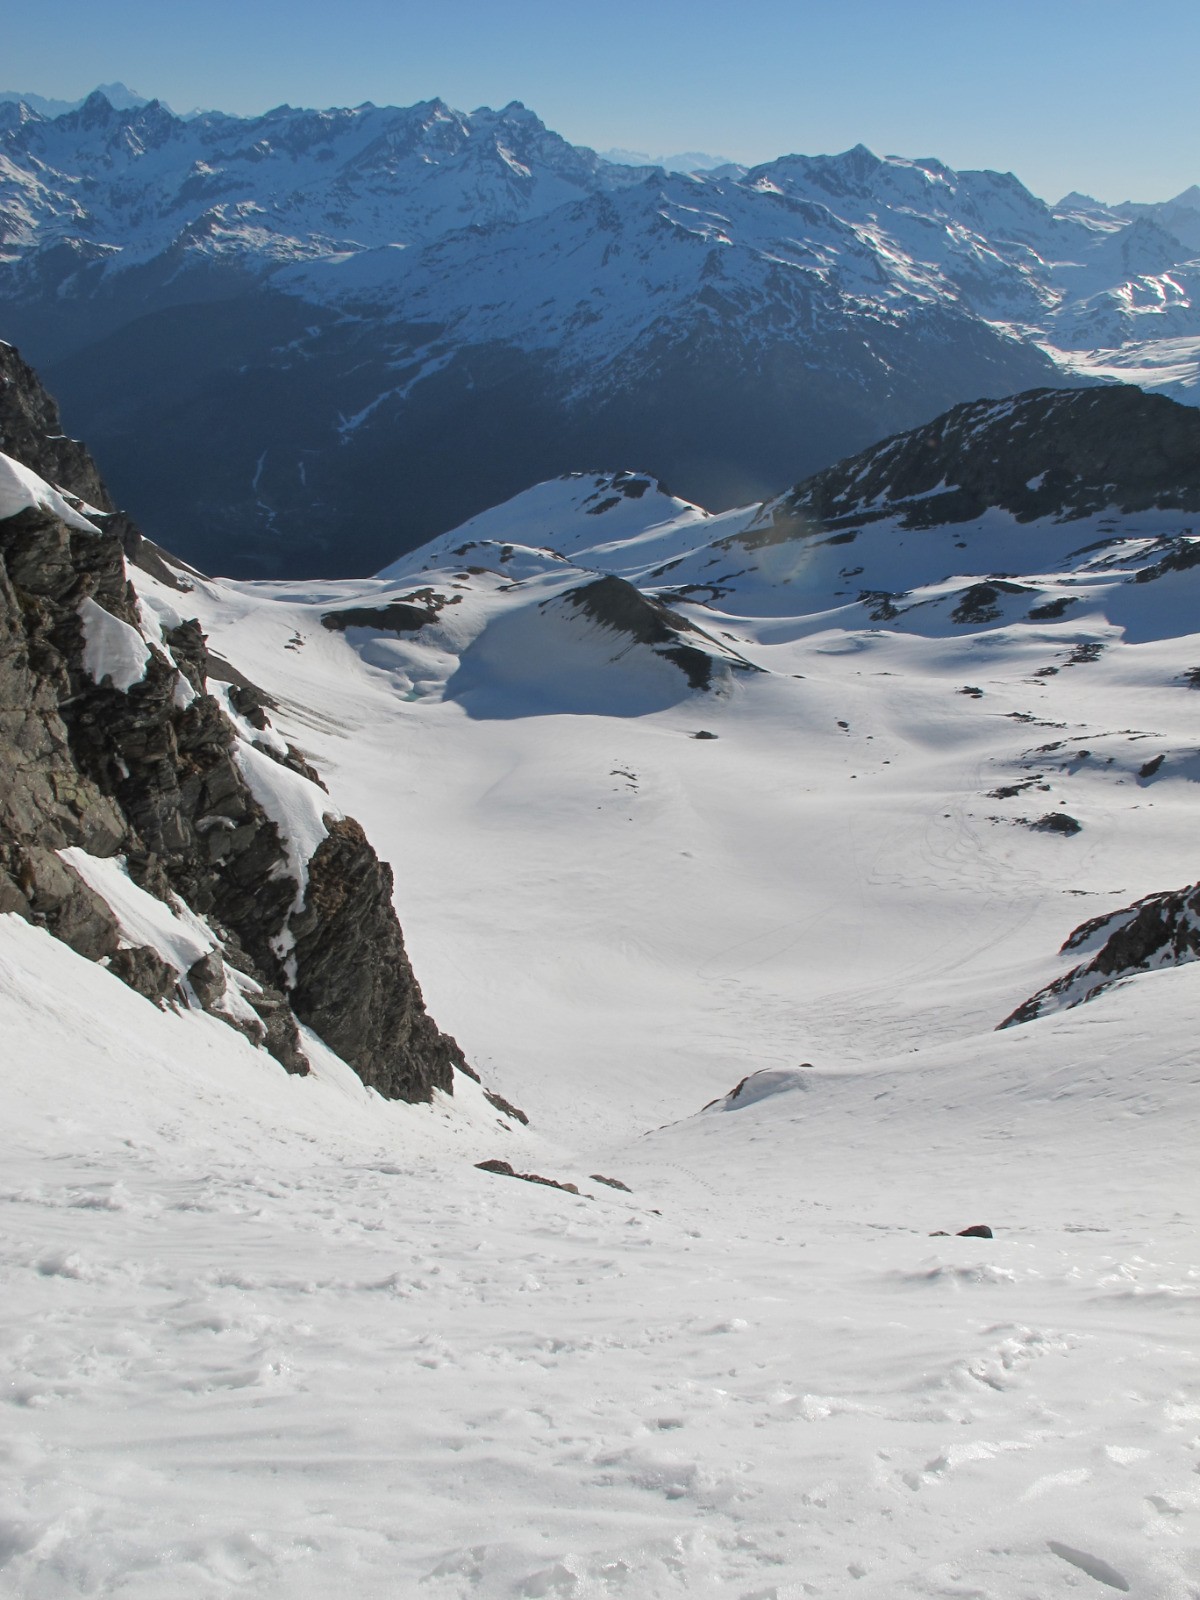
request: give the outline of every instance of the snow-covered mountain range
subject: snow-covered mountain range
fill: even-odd
[[[282,574],[362,572],[536,481],[587,462],[637,459],[689,498],[720,508],[766,495],[885,433],[924,421],[955,402],[1048,384],[1126,377],[1190,395],[1200,338],[1189,192],[1168,208],[1108,209],[1079,195],[1051,209],[1008,174],[952,171],[936,161],[878,157],[861,147],[830,157],[786,156],[757,168],[686,174],[615,164],[563,141],[520,104],[463,114],[436,100],[409,108],[279,109],[251,120],[210,113],[182,121],[156,102],[118,110],[97,92],[78,109],[51,119],[21,104],[0,105],[0,285],[9,329],[49,373],[69,419],[101,451],[118,494],[137,503],[142,520],[206,569]]]
[[[358,579],[244,583],[207,577],[136,535],[13,352],[0,348],[0,683],[0,1016],[3,1140],[1,1570],[17,1595],[194,1599],[240,1587],[270,1600],[354,1590],[368,1600],[791,1596],[1080,1595],[1082,1584],[1177,1600],[1195,1583],[1195,1202],[1197,921],[1194,787],[1200,779],[1200,412],[1133,388],[1049,389],[965,404],[757,503],[713,513],[631,468],[554,477]],[[380,1030],[336,1026],[389,1013],[386,881],[367,838],[393,866],[396,903],[448,1072],[383,1100],[352,1053]],[[285,1072],[253,1018],[282,1006],[308,1073]]]
[[[52,118],[80,109],[88,97],[84,96],[76,100],[66,100],[48,97],[25,91],[5,90],[0,92],[0,104],[24,104],[27,109],[43,117]],[[117,110],[135,109],[149,104],[149,99],[128,88],[123,82],[100,84],[94,93],[99,93]]]

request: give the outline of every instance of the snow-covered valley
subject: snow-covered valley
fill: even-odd
[[[813,493],[710,517],[639,474],[580,474],[535,488],[363,581],[248,584],[132,569],[148,618],[198,617],[213,649],[268,694],[277,735],[301,749],[393,868],[407,946],[432,1013],[526,1127],[461,1074],[425,1106],[381,1100],[306,1031],[312,1076],[295,1077],[212,1014],[159,1008],[17,916],[0,916],[5,1101],[0,1570],[17,1596],[514,1597],[1078,1596],[1108,1588],[1154,1600],[1200,1595],[1195,1001],[1200,965],[1156,956],[1085,1003],[996,1031],[1018,1006],[1082,960],[1060,946],[1076,926],[1193,881],[1200,724],[1194,517],[1186,489],[1137,511],[1071,506],[938,518],[955,479],[900,498],[875,492],[896,458],[883,449],[846,470],[840,518],[797,522]],[[983,460],[999,459],[1008,411],[969,415]],[[477,1169],[487,1159],[577,1186],[578,1194]],[[1068,425],[1034,396],[1037,440]],[[1058,494],[1052,457],[1023,490]]]

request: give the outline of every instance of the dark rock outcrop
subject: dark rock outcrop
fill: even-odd
[[[291,920],[298,977],[290,995],[295,1009],[334,1050],[353,1065],[364,1082],[388,1098],[427,1099],[432,1088],[451,1089],[454,1066],[461,1064],[461,1053],[454,1041],[441,1034],[425,1009],[392,905],[393,872],[372,851],[358,822],[327,817],[328,835],[310,861],[307,895],[302,911]]]
[[[1029,586],[1005,580],[995,579],[971,585],[961,593],[958,603],[951,614],[951,621],[965,625],[982,623],[997,620],[1001,617],[1000,599],[1002,595],[1033,592]]]
[[[1150,895],[1121,910],[1091,919],[1075,929],[1062,946],[1062,953],[1098,945],[1095,954],[1021,1004],[998,1027],[1007,1028],[1045,1014],[1079,1005],[1099,994],[1121,978],[1137,973],[1184,964],[1200,959],[1200,883],[1177,890]]]
[[[629,1186],[620,1180],[597,1173],[590,1174],[591,1179],[613,1189],[628,1193],[632,1192]]]
[[[529,1125],[529,1118],[525,1112],[515,1106],[504,1097],[494,1091],[484,1090],[484,1097],[494,1108],[505,1116],[525,1125]]]
[[[1082,826],[1077,819],[1062,811],[1046,813],[1030,825],[1035,831],[1056,834],[1070,837],[1082,831]]]
[[[313,856],[303,903],[284,840],[252,791],[238,761],[238,731],[208,687],[209,663],[204,637],[196,622],[184,622],[158,638],[146,632],[124,559],[144,552],[136,527],[116,512],[100,519],[102,532],[70,525],[48,510],[31,507],[0,522],[0,908],[38,924],[157,1003],[197,1003],[248,1034],[294,1072],[307,1072],[296,1019],[313,1027],[373,1087],[389,1097],[427,1100],[435,1087],[449,1090],[462,1053],[426,1014],[391,902],[392,878],[352,819],[327,818],[328,837]],[[101,510],[112,505],[83,447],[61,438],[54,406],[14,350],[0,345],[0,446],[35,472]],[[120,856],[135,884],[170,905],[174,895],[209,923],[216,946],[184,975],[148,947],[130,948],[109,905],[57,854],[72,845],[101,860]],[[86,616],[145,658],[140,678],[120,686],[90,658]],[[268,731],[267,698],[242,678],[233,704],[257,730]],[[310,781],[319,781],[298,751],[255,740],[255,747]],[[231,967],[247,981],[237,989],[257,1019],[227,1001]]]
[[[1200,540],[1181,536],[1165,540],[1166,550],[1159,560],[1139,570],[1133,577],[1132,581],[1138,583],[1151,582],[1172,572],[1186,571],[1200,564]]]
[[[415,632],[435,621],[442,610],[461,603],[461,595],[447,596],[426,586],[378,606],[360,606],[325,612],[321,618],[324,628],[333,631],[343,631],[352,627],[365,627],[398,634]]]
[[[327,630],[344,632],[347,628],[362,627],[397,633],[414,633],[437,619],[437,611],[434,607],[412,605],[397,601],[374,607],[354,607],[325,613],[322,617],[322,624]]]
[[[507,1176],[530,1183],[561,1190],[575,1196],[581,1196],[581,1192],[576,1184],[556,1180],[532,1173],[517,1172],[507,1160],[495,1158],[475,1164],[477,1169],[498,1175]],[[594,1198],[585,1194],[583,1198]]]
[[[715,659],[741,671],[758,671],[751,664],[714,641],[682,615],[618,576],[608,575],[567,591],[562,598],[601,627],[628,635],[632,641],[649,647],[683,672],[691,689],[707,690],[711,685]]]
[[[1035,389],[1006,400],[981,400],[956,406],[923,427],[894,436],[799,483],[736,540],[752,549],[895,517],[902,528],[919,529],[973,521],[992,507],[1010,512],[1020,523],[1046,517],[1070,521],[1114,507],[1130,514],[1156,508],[1200,513],[1200,411],[1131,386],[1118,385],[1074,391]],[[1197,559],[1190,549],[1171,552],[1162,570],[1173,569]]]

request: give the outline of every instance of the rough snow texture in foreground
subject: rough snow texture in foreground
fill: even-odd
[[[569,1168],[593,1201],[477,1173],[469,1162],[514,1143],[475,1112],[384,1106],[347,1078],[294,1080],[210,1019],[165,1016],[34,929],[0,918],[0,1025],[26,1039],[41,1068],[11,1085],[4,1186],[5,1567],[11,1592],[31,1600],[68,1595],[325,1597],[353,1581],[360,1595],[844,1595],[1077,1595],[1078,1570],[1061,1545],[1149,1598],[1186,1600],[1198,1577],[1189,1529],[1197,1515],[1193,1230],[1177,1206],[1191,1184],[1194,968],[1151,976],[1132,1006],[1122,996],[986,1040],[845,1075],[824,1073],[727,1116],[688,1121],[597,1159],[634,1189],[617,1196]],[[932,1228],[987,1218],[996,1240],[929,1239]]]

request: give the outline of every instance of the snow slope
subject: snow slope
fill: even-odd
[[[1107,1589],[1170,1600],[1200,1593],[1195,1238],[1196,964],[1128,979],[1085,1005],[997,1033],[996,1024],[1078,958],[1057,948],[1084,919],[1194,879],[1195,789],[1200,773],[1194,535],[1179,512],[1016,522],[1008,512],[921,530],[884,515],[838,545],[824,537],[755,545],[761,506],[709,518],[637,474],[593,473],[542,486],[368,580],[302,585],[201,581],[168,602],[200,617],[213,645],[278,699],[277,728],[307,751],[395,869],[408,946],[432,1010],[531,1126],[500,1118],[472,1089],[426,1108],[385,1106],[325,1061],[315,1081],[290,1079],[211,1018],[164,1015],[31,929],[1,918],[0,1026],[23,1047],[6,1061],[3,1571],[18,1596],[328,1596],[534,1597],[1075,1596]],[[707,692],[636,632],[599,622],[568,597],[605,576],[665,605],[716,664]],[[578,1185],[579,1196],[473,1169],[485,1157]],[[1082,824],[1073,836],[1031,826],[1059,812]],[[952,1236],[983,1222],[994,1239]]]
[[[361,1594],[519,1595],[1079,1594],[1080,1574],[1144,1596],[1186,1597],[1195,1585],[1194,1231],[1179,1204],[1192,1192],[1194,968],[1154,976],[1137,991],[1026,1029],[880,1062],[864,1075],[808,1072],[811,1081],[727,1116],[709,1112],[604,1157],[635,1191],[575,1198],[450,1165],[434,1111],[366,1106],[344,1083],[267,1082],[257,1053],[236,1062],[137,1006],[100,971],[62,972],[63,954],[29,931],[5,929],[5,977],[21,983],[17,1023],[55,1069],[18,1097],[6,1166],[7,1384],[5,1566],[14,1595],[320,1596],[353,1584]],[[928,1239],[930,1229],[991,1217],[997,1240]],[[80,1054],[81,1005],[105,1020]]]

